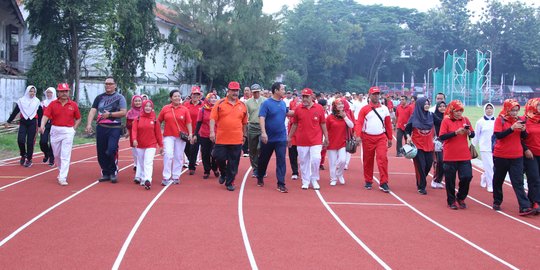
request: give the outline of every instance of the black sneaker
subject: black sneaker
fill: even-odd
[[[535,212],[533,208],[527,207],[529,208],[521,208],[519,212],[520,217],[521,216],[525,216],[533,214]]]
[[[380,185],[379,188],[382,191],[386,193],[389,193],[390,191],[390,190],[387,183],[384,183]]]
[[[194,175],[195,174],[195,170],[189,170],[189,175]]]
[[[235,186],[232,184],[228,185],[226,187],[228,191],[234,191],[235,190]]]
[[[220,175],[219,171],[215,170],[216,171],[213,171],[215,177],[219,177]]]
[[[134,183],[140,185],[141,183],[141,179],[139,178],[135,178],[134,181]]]
[[[288,193],[288,189],[283,185],[278,185],[277,190],[282,193]]]
[[[452,210],[458,210],[459,209],[456,203],[455,202],[449,205],[447,206]]]
[[[97,182],[104,182],[109,181],[112,179],[108,176],[103,176],[97,180],[99,181]]]
[[[264,185],[264,181],[261,177],[261,179],[257,179],[257,186],[259,187],[263,187]]]
[[[367,190],[371,190],[372,188],[372,183],[370,183],[366,182],[364,186],[365,189]]]
[[[422,195],[427,195],[427,193],[425,189],[418,189],[418,193]]]
[[[47,164],[51,167],[54,167],[55,163],[54,162],[54,158],[49,158],[48,162],[49,160],[49,164]]]
[[[23,155],[20,159],[20,162],[19,162],[21,166],[24,166],[26,159]]]
[[[27,168],[31,167],[33,165],[32,161],[28,160],[26,160],[23,166]]]
[[[44,162],[42,163],[47,163],[49,159],[47,156],[45,156],[42,161]]]
[[[208,179],[209,177],[209,173],[204,173],[203,175],[203,179]]]
[[[115,175],[111,175],[110,177],[111,183],[116,184],[118,181],[117,176]]]
[[[464,200],[457,200],[457,202],[459,206],[460,209],[466,209],[467,207],[466,202],[465,204]]]
[[[500,211],[501,210],[501,206],[498,204],[493,204],[492,209],[496,211]]]
[[[325,169],[324,165],[320,165],[319,168],[321,170],[325,170]]]
[[[219,180],[219,184],[224,184],[226,180],[224,176],[220,176],[218,182]]]
[[[136,172],[137,166],[134,166],[133,169],[134,172]]]
[[[144,187],[146,190],[150,190],[151,186],[151,182],[148,180],[147,179],[144,183]]]

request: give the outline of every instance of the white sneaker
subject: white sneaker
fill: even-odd
[[[333,180],[331,181],[330,182],[330,186],[336,186],[337,182],[338,181]]]
[[[298,179],[298,175],[292,175],[291,179],[293,180],[297,180]]]
[[[437,183],[438,185],[438,189],[445,189],[445,187],[443,183]]]
[[[243,154],[243,157],[249,157],[249,154]]]
[[[345,180],[343,176],[339,177],[339,182],[342,186],[343,185],[345,184]]]
[[[309,185],[305,184],[304,185],[303,184],[301,188],[304,190],[307,190],[309,187]]]
[[[439,184],[441,184],[434,181],[431,182],[431,187],[434,189],[438,189],[439,188]]]
[[[320,185],[319,185],[317,180],[313,181],[312,180],[312,185],[314,190],[318,190],[320,189]]]
[[[493,187],[492,186],[488,186],[487,189],[487,190],[489,193],[493,193]]]
[[[485,178],[485,177],[482,173],[480,185],[482,188],[486,188],[487,184]]]
[[[68,184],[66,180],[58,180],[59,185],[63,186],[67,186]]]

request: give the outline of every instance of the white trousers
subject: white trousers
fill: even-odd
[[[493,156],[492,152],[484,152],[480,151],[484,172],[481,177],[482,177],[483,181],[485,181],[487,185],[487,187],[492,187],[493,179],[493,173],[494,175],[493,166],[494,166],[493,161]]]
[[[345,150],[345,147],[343,147],[337,150],[327,150],[327,156],[329,161],[329,165],[330,181],[337,181],[341,179],[343,177],[345,165],[346,165],[347,153]]]
[[[163,158],[164,160],[163,175],[163,179],[179,179],[181,172],[184,160],[184,151],[186,143],[178,137],[167,136],[163,138],[163,150],[164,154]]]
[[[318,145],[314,146],[297,146],[298,156],[300,167],[302,182],[303,185],[308,185],[313,183],[319,180],[319,169],[321,158],[322,145]]]
[[[350,162],[352,155],[351,153],[347,152],[346,153],[346,157],[345,168],[348,169],[349,167]]]
[[[73,142],[75,131],[73,127],[66,127],[56,126],[52,125],[50,133],[50,141],[53,152],[55,158],[55,162],[59,170],[58,181],[66,181],[69,170],[71,154],[72,150]]]
[[[132,147],[132,154],[134,162],[134,164],[133,162],[134,166],[138,166],[138,154],[137,149],[136,147]]]
[[[137,156],[137,161],[136,178],[141,179],[141,182],[148,180],[152,182],[153,167],[153,163],[156,151],[156,148],[136,148]]]

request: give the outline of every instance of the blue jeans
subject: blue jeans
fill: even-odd
[[[257,175],[258,179],[262,179],[266,173],[267,167],[274,150],[276,154],[276,172],[277,182],[278,186],[285,186],[286,162],[286,158],[285,160],[287,146],[287,142],[268,142],[265,144],[261,142],[260,146],[260,150],[258,162],[258,168]]]

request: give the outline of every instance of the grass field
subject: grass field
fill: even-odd
[[[467,106],[464,111],[464,115],[469,118],[473,126],[473,129],[476,122],[477,120],[481,118],[484,114],[483,107],[469,106]],[[495,116],[497,116],[501,110],[502,106],[495,106],[495,113],[494,111]],[[524,114],[521,111],[519,115],[520,115]]]
[[[8,133],[0,135],[0,159],[9,158],[19,156],[19,151],[17,143],[17,133]],[[92,138],[87,138],[76,136],[74,139],[74,143],[75,145],[87,143],[96,141]],[[39,145],[39,135],[37,139],[36,137],[36,142],[34,152],[40,152]]]

